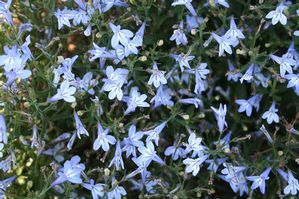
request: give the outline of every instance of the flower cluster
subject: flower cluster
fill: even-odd
[[[0,40],[1,44],[0,61],[0,198],[36,197],[41,198],[123,198],[230,198],[243,197],[258,198],[298,196],[299,189],[298,176],[299,73],[299,23],[298,3],[286,0],[280,1],[246,1],[214,0],[194,1],[190,0],[154,1],[123,0],[23,1],[0,2]]]

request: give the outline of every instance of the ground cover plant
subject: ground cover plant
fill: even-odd
[[[0,3],[0,198],[174,198],[297,198],[299,194],[299,130],[299,16],[299,5],[298,1],[254,0],[45,0],[7,0]]]

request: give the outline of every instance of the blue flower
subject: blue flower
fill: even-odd
[[[230,45],[232,44],[232,40],[226,37],[225,35],[221,36],[218,35],[214,33],[212,33],[213,38],[216,40],[219,45],[219,53],[218,55],[219,57],[223,55],[225,51],[226,52],[229,54],[232,54],[232,50]]]
[[[57,94],[56,94],[47,101],[50,102],[54,102],[62,99],[67,102],[71,103],[76,101],[76,99],[73,95],[75,94],[76,90],[76,88],[72,86],[70,86],[70,84],[68,80],[64,80],[61,85],[59,89],[57,89]]]
[[[66,181],[68,181],[75,184],[80,184],[82,183],[81,174],[85,168],[85,165],[81,163],[79,163],[80,161],[80,157],[78,156],[74,156],[70,159],[72,160],[67,160],[64,164],[63,168],[59,169],[58,176],[58,178],[50,185],[53,186],[54,186],[62,183]]]
[[[257,73],[259,70],[259,66],[256,64],[250,64],[250,65],[243,76],[240,78],[240,82],[243,83],[244,80],[248,82],[251,82],[252,81],[254,77],[253,75]]]
[[[164,163],[164,162],[157,154],[153,143],[151,142],[147,142],[145,146],[138,147],[138,150],[141,154],[137,159],[136,161],[140,163],[143,162],[144,162],[144,164],[148,166],[152,161],[154,161],[158,163],[163,165]]]
[[[109,135],[108,134],[110,129],[108,128],[105,129],[105,131],[99,122],[98,124],[98,136],[96,140],[94,141],[93,148],[95,150],[97,150],[102,147],[102,148],[105,152],[109,151],[109,144],[115,145],[114,144],[116,143],[116,139],[113,136]]]
[[[22,63],[21,55],[19,51],[18,52],[18,48],[15,44],[11,49],[9,47],[5,46],[4,45],[4,49],[5,55],[0,55],[0,66],[4,65],[4,70],[7,72],[11,70],[15,67]]]
[[[79,135],[84,135],[89,136],[89,134],[83,125],[77,113],[76,112],[75,110],[74,112],[74,116],[76,128],[77,137],[80,139],[81,139],[81,136]]]
[[[106,47],[99,47],[97,44],[93,43],[93,45],[94,49],[87,51],[92,55],[94,55],[88,59],[90,60],[88,61],[93,61],[98,58],[103,61],[108,58],[111,59],[113,59],[117,56],[115,56],[113,51],[108,51]]]
[[[181,44],[186,45],[188,43],[187,38],[184,32],[183,21],[181,21],[179,25],[178,29],[174,30],[173,34],[170,38],[171,41],[175,41],[174,40],[176,41],[176,45],[180,45]]]
[[[12,70],[4,72],[7,79],[6,85],[9,86],[18,78],[22,80],[24,80],[28,78],[32,75],[32,72],[30,70],[24,69],[25,67],[25,62],[23,59],[23,58],[18,60],[18,63],[14,63],[16,64],[12,69]]]
[[[150,102],[152,103],[153,102],[155,103],[154,108],[156,108],[162,105],[167,106],[173,106],[174,104],[172,100],[171,99],[171,93],[172,93],[171,89],[167,88],[166,86],[160,85],[160,86],[157,91],[156,95],[152,98]]]
[[[241,39],[245,39],[245,37],[241,30],[237,28],[236,24],[233,17],[231,17],[230,25],[230,29],[225,33],[225,35],[228,39],[237,40]]]
[[[220,104],[219,109],[217,109],[213,107],[210,108],[213,110],[213,111],[215,115],[216,121],[217,119],[218,128],[220,132],[223,132],[225,127],[227,127],[227,122],[226,124],[225,118],[227,110],[225,103],[224,105]]]
[[[284,194],[288,195],[289,194],[293,195],[297,195],[297,193],[299,190],[299,184],[297,179],[295,178],[290,170],[288,170],[288,173],[287,173],[280,169],[277,169],[278,173],[282,176],[284,180],[288,182],[288,184],[284,189]]]
[[[193,1],[191,0],[174,0],[174,2],[170,5],[174,6],[181,5],[185,5],[188,10],[189,10],[191,14],[195,16],[197,15],[195,10],[191,3]]]
[[[198,28],[201,23],[203,23],[203,18],[198,16],[194,16],[186,15],[187,30],[190,31],[193,29],[194,29]]]
[[[1,181],[0,182],[0,198],[6,198],[5,196],[5,192],[7,188],[17,177],[15,176],[8,178]]]
[[[149,71],[153,74],[150,77],[149,82],[148,80],[148,85],[152,85],[152,84],[157,88],[162,84],[167,84],[167,81],[164,75],[165,73],[165,71],[161,71],[159,70],[156,62],[154,62],[153,67],[153,69]]]
[[[187,69],[191,69],[190,64],[189,66],[189,61],[193,60],[196,57],[194,56],[190,56],[187,54],[182,54],[184,53],[177,55],[176,54],[172,54],[170,55],[179,65],[182,72],[184,71],[184,67],[189,68]]]
[[[144,21],[138,30],[135,34],[135,35],[132,40],[135,42],[133,42],[137,47],[138,45],[138,47],[143,45],[143,38],[145,30],[145,26],[146,24]]]
[[[126,115],[130,113],[135,111],[137,107],[151,107],[149,106],[151,105],[146,102],[145,101],[147,97],[147,95],[145,94],[140,94],[137,87],[132,87],[130,91],[130,95],[128,98],[127,96],[123,97],[123,101],[126,102],[128,107],[127,108],[125,112],[125,116]]]
[[[279,117],[277,113],[275,112],[278,112],[278,109],[275,108],[275,102],[272,102],[270,109],[263,114],[262,117],[264,119],[266,119],[268,124],[270,124],[274,121],[276,123],[280,122],[279,121]]]
[[[252,190],[254,190],[259,187],[260,190],[262,194],[265,194],[265,181],[269,179],[269,176],[268,176],[272,168],[267,168],[261,175],[257,176],[248,176],[247,179],[251,181],[253,181],[253,183],[251,187]]]
[[[227,8],[229,8],[230,7],[226,0],[216,0],[214,1],[216,5],[219,4]]]
[[[2,115],[0,115],[0,142],[6,144],[7,144],[7,130],[5,121],[5,117]]]
[[[115,165],[115,169],[118,171],[121,164],[121,167],[124,171],[124,163],[122,157],[122,152],[123,152],[120,146],[120,142],[119,141],[116,143],[116,147],[115,154],[112,160],[109,165],[110,168],[113,164]]]
[[[240,77],[242,77],[242,73],[241,73],[237,70],[235,70],[235,68],[231,61],[229,59],[228,61],[229,71],[227,73],[227,80],[229,81],[233,80],[231,81],[237,82]]]
[[[240,113],[245,111],[247,116],[250,117],[251,115],[253,106],[255,106],[257,109],[258,111],[259,105],[259,104],[261,97],[260,95],[256,95],[252,97],[247,100],[243,99],[240,99],[236,100],[236,103],[240,105],[240,106],[238,110],[239,113],[240,111]]]
[[[136,127],[135,125],[131,125],[129,129],[128,136],[126,139],[125,137],[123,141],[124,147],[121,149],[124,151],[126,151],[126,155],[127,159],[131,154],[134,157],[136,157],[136,147],[140,147],[145,145],[144,144],[142,140],[141,140],[143,136],[143,132],[136,132]]]
[[[11,5],[12,0],[7,0],[7,2],[0,1],[0,15],[4,16],[6,20],[9,25],[13,25],[13,22],[11,14],[9,10],[9,9]]]
[[[121,26],[119,25],[115,25],[110,22],[109,25],[114,34],[111,39],[111,46],[114,48],[116,48],[120,42],[123,46],[128,45],[129,39],[133,37],[134,34],[129,30],[125,29],[121,29]]]
[[[121,0],[102,0],[100,4],[100,7],[98,7],[100,11],[100,12],[104,13],[111,9],[113,6],[120,7],[129,7],[127,6],[129,5]],[[95,1],[97,0],[93,0]]]
[[[75,14],[76,14],[74,11],[70,10],[69,11],[66,7],[62,10],[58,9],[54,14],[58,20],[58,29],[60,29],[65,25],[69,27],[71,27],[70,21],[68,20],[71,20],[75,18]]]
[[[117,68],[115,71],[112,66],[108,66],[106,69],[106,74],[108,79],[103,79],[104,84],[102,89],[105,91],[109,91],[109,95],[108,96],[112,101],[116,96],[118,100],[122,100],[123,96],[123,93],[121,88],[127,81],[127,77],[129,72],[127,69]]]
[[[289,74],[284,77],[288,80],[289,80],[288,85],[287,83],[287,88],[294,88],[295,91],[298,96],[299,94],[299,74]]]
[[[283,14],[283,12],[287,7],[282,3],[284,2],[281,2],[278,7],[274,10],[269,12],[266,16],[267,19],[272,19],[272,24],[275,25],[278,23],[278,20],[282,25],[286,25],[287,21],[287,17]]]
[[[210,70],[205,67],[207,67],[207,63],[202,63],[194,69],[195,79],[195,83],[196,81],[194,92],[195,94],[199,94],[204,91],[205,91],[207,87],[204,81],[202,81],[206,79],[206,75],[210,73]]]
[[[118,186],[118,185],[112,189],[113,190],[107,193],[108,199],[121,199],[122,194],[124,196],[127,194],[125,190],[122,186]]]
[[[281,57],[276,56],[274,55],[270,55],[271,58],[280,65],[280,73],[281,77],[284,77],[286,72],[286,71],[290,74],[292,74],[293,73],[292,66],[295,66],[296,65],[296,61],[293,59],[289,57],[286,54]]]
[[[100,197],[101,199],[104,195],[103,184],[97,183],[99,184],[94,184],[94,180],[92,179],[90,179],[90,183],[89,184],[87,183],[82,183],[82,186],[87,189],[91,191],[93,199],[98,199]]]
[[[201,144],[202,138],[197,138],[194,132],[189,135],[188,142],[186,145],[185,152],[183,153],[188,154],[189,152],[193,152],[191,156],[193,159],[197,154],[200,157],[204,155],[206,153],[207,149],[207,147],[206,147]]]
[[[147,136],[146,142],[149,142],[154,141],[154,142],[158,147],[159,137],[159,136],[162,131],[165,127],[167,123],[168,122],[162,122],[161,124],[156,127],[152,130],[150,130],[143,132],[144,135],[148,135]]]
[[[75,16],[73,19],[73,23],[75,26],[81,23],[85,25],[87,25],[91,19],[92,14],[93,16],[94,10],[88,3],[83,0],[75,0],[75,1],[79,8],[78,10],[73,11]]]
[[[94,89],[92,88],[95,87],[98,83],[99,82],[95,79],[92,79],[93,74],[90,72],[89,72],[85,74],[82,79],[78,78],[76,78],[76,82],[77,82],[79,88],[80,88],[84,91],[88,92],[89,94],[94,95],[95,93]]]
[[[192,175],[195,176],[197,175],[200,169],[200,167],[205,160],[210,156],[208,155],[204,155],[200,157],[195,159],[188,158],[183,161],[183,162],[186,166],[186,171],[187,173],[191,173],[192,171]]]
[[[192,104],[197,108],[203,108],[203,104],[202,100],[201,100],[197,98],[188,98],[184,99],[179,99],[178,103],[179,102],[183,104]]]
[[[178,147],[176,143],[173,144],[175,145],[167,147],[165,151],[164,150],[164,155],[166,156],[170,156],[170,154],[173,160],[177,160],[179,158],[183,158],[185,157],[185,153],[183,148],[179,146]]]

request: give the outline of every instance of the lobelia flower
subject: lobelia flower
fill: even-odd
[[[298,70],[297,69],[299,66],[299,54],[296,50],[294,46],[294,42],[292,42],[289,47],[287,51],[286,56],[295,60],[296,62],[295,67],[294,65],[294,70]]]
[[[118,185],[112,189],[113,190],[107,193],[108,199],[121,199],[122,195],[125,196],[127,194],[125,190],[122,186],[118,186]]]
[[[226,36],[229,40],[230,39],[238,41],[236,42],[239,43],[239,41],[237,40],[241,39],[245,39],[245,37],[241,30],[237,28],[236,24],[233,17],[231,17],[230,25],[230,29],[225,33],[225,38]]]
[[[111,46],[114,48],[116,48],[120,42],[124,46],[128,44],[129,39],[133,37],[134,34],[129,30],[125,29],[121,29],[121,27],[122,26],[118,25],[117,26],[110,22],[109,25],[114,34],[111,39]]]
[[[220,179],[221,178],[226,181],[229,182],[231,187],[235,193],[239,191],[241,197],[244,193],[248,193],[248,188],[245,176],[244,177],[243,171],[246,170],[246,167],[242,166],[233,166],[232,164],[228,163],[223,163],[223,165],[225,168],[220,172],[225,175],[220,175]]]
[[[59,30],[65,25],[69,27],[71,27],[70,21],[68,20],[71,20],[75,18],[75,14],[76,14],[74,11],[70,10],[69,11],[66,7],[62,10],[58,9],[54,14],[58,20],[58,28]]]
[[[78,87],[84,91],[88,92],[89,94],[94,95],[95,93],[94,89],[92,88],[95,87],[98,83],[99,82],[95,79],[92,79],[92,75],[93,76],[91,72],[89,72],[85,74],[82,79],[78,78],[76,78],[76,81],[78,85]]]
[[[216,108],[212,107],[211,108],[213,111],[215,115],[215,117],[217,121],[219,131],[222,132],[224,131],[224,128],[228,126],[225,120],[226,112],[227,112],[227,108],[225,104],[224,105],[220,104],[218,111]]]
[[[224,6],[225,8],[229,8],[230,7],[226,0],[216,0],[214,1],[216,6],[218,4]]]
[[[170,156],[170,154],[173,160],[177,160],[179,158],[183,158],[185,157],[185,153],[183,148],[179,146],[178,147],[176,143],[174,143],[173,146],[171,146],[167,147],[164,153],[165,156]]]
[[[68,181],[75,184],[80,184],[82,183],[81,174],[85,168],[85,166],[83,163],[79,163],[80,161],[80,157],[76,155],[71,158],[71,160],[67,160],[64,164],[63,168],[60,169],[58,173],[58,178],[50,185],[53,186],[54,186],[62,183],[66,181]]]
[[[144,135],[148,135],[147,136],[146,142],[149,142],[154,141],[154,142],[158,147],[159,137],[159,136],[162,131],[165,127],[167,123],[168,122],[162,122],[161,124],[156,127],[152,130],[147,131],[143,132]]]
[[[116,139],[113,136],[109,135],[108,134],[110,129],[108,128],[105,129],[105,131],[100,123],[98,123],[98,136],[96,140],[94,141],[93,148],[95,150],[99,150],[97,149],[102,148],[105,152],[109,151],[109,144],[115,145],[114,144],[116,143]]]
[[[134,44],[138,47],[142,46],[143,44],[143,38],[145,30],[146,23],[144,21],[138,30],[135,34],[135,35],[132,40],[134,41]]]
[[[0,143],[0,158],[4,157],[3,156],[3,152],[2,151],[4,148],[4,144],[2,143]]]
[[[230,60],[228,60],[229,71],[227,73],[227,79],[228,81],[232,81],[237,82],[240,77],[242,77],[242,73],[241,73],[237,71],[236,71],[234,66]]]
[[[57,94],[56,94],[47,101],[50,102],[54,102],[62,99],[67,102],[72,103],[76,101],[76,99],[73,95],[75,94],[76,90],[76,88],[72,86],[70,86],[70,84],[68,80],[64,80],[61,84],[59,89],[57,89]]]
[[[140,162],[144,162],[146,166],[146,167],[153,161],[154,161],[162,165],[164,164],[164,162],[157,154],[153,143],[151,142],[147,142],[145,146],[138,147],[138,150],[141,154],[137,159],[136,161],[140,163]]]
[[[151,99],[150,103],[154,102],[155,103],[154,108],[156,108],[162,105],[167,106],[173,106],[174,104],[172,100],[171,101],[171,96],[172,92],[171,89],[167,88],[166,86],[160,85],[160,86],[157,90],[157,92],[155,96]]]
[[[259,103],[261,99],[261,96],[259,95],[254,95],[254,96],[248,99],[249,100],[243,99],[239,99],[235,101],[236,103],[240,105],[239,110],[238,108],[238,112],[240,112],[240,113],[245,111],[247,116],[250,117],[252,113],[252,109],[254,105],[257,109],[257,111],[259,107]]]
[[[207,79],[206,78],[206,75],[210,73],[210,70],[205,67],[207,67],[207,63],[202,63],[194,69],[195,79],[196,84],[195,85],[194,93],[197,94],[202,94],[200,93],[206,90],[206,87],[204,83],[203,84],[203,80]]]
[[[288,182],[288,184],[284,189],[284,194],[287,195],[291,194],[292,195],[297,195],[297,193],[299,190],[299,184],[297,179],[295,178],[290,170],[288,170],[288,173],[287,173],[280,169],[277,169],[278,173],[282,176],[284,180]]]
[[[206,153],[207,147],[206,147],[201,144],[202,138],[197,138],[194,132],[189,135],[188,142],[186,145],[186,147],[184,153],[187,154],[192,151],[193,151],[192,155],[191,156],[193,159],[197,154],[200,157],[204,155]]]
[[[216,40],[219,45],[219,53],[218,55],[219,57],[223,55],[225,51],[226,52],[229,54],[232,54],[232,50],[230,44],[231,46],[232,41],[224,35],[225,36],[220,36],[214,33],[212,33],[213,38]]]
[[[130,96],[127,96],[123,97],[123,101],[126,102],[128,107],[127,108],[124,114],[126,115],[130,113],[135,111],[137,107],[151,107],[149,106],[151,105],[146,102],[145,101],[147,97],[147,95],[145,94],[140,94],[140,92],[138,92],[138,88],[136,87],[132,87],[130,91]]]
[[[77,137],[77,133],[75,131],[72,136],[70,138],[67,144],[67,150],[70,151],[71,150],[74,143]]]
[[[75,26],[81,23],[85,25],[87,25],[91,19],[92,14],[93,16],[94,10],[88,3],[83,0],[75,0],[76,4],[78,5],[79,9],[75,11],[72,12],[74,12],[76,17],[73,18],[73,23]]]
[[[11,5],[12,0],[7,0],[7,2],[0,1],[0,14],[2,17],[3,15],[9,25],[13,25],[13,22],[11,14],[9,10],[9,9]],[[2,22],[2,19],[1,20]]]
[[[74,112],[74,116],[76,128],[77,137],[80,139],[81,139],[81,135],[84,135],[89,136],[89,134],[87,130],[86,130],[79,117],[77,113],[76,112],[75,110]]]
[[[112,101],[116,96],[118,100],[121,100],[123,97],[123,93],[121,89],[121,88],[127,81],[127,77],[129,72],[127,69],[117,68],[115,71],[112,66],[108,66],[106,70],[106,74],[108,78],[109,79],[103,79],[104,84],[102,89],[105,91],[109,91],[109,95],[108,96]]]
[[[138,148],[145,145],[144,144],[142,140],[141,140],[143,136],[143,132],[136,132],[136,127],[135,125],[131,125],[129,129],[128,135],[127,139],[126,136],[123,141],[124,147],[121,149],[126,152],[126,157],[128,158],[131,154],[134,157],[136,157],[136,147]]]
[[[17,78],[21,78],[19,79],[24,80],[28,78],[32,75],[32,72],[30,70],[24,69],[25,67],[25,60],[21,59],[19,59],[15,66],[11,69],[13,70],[7,71],[6,70],[5,75],[7,79],[7,82],[5,84],[6,86],[10,86]]]
[[[284,5],[282,1],[277,7],[275,10],[269,12],[266,16],[267,19],[272,19],[272,24],[275,25],[279,22],[283,25],[286,25],[287,21],[287,17],[283,14],[283,11],[288,7]]]
[[[299,74],[289,74],[284,77],[289,81],[287,85],[287,88],[294,88],[296,94],[299,95]]]
[[[17,177],[18,176],[14,176],[9,178],[8,178],[1,181],[0,182],[0,198],[6,198],[5,196],[5,192],[7,188]]]
[[[251,82],[253,79],[253,75],[255,75],[259,70],[259,66],[256,64],[250,64],[250,65],[243,76],[240,78],[240,82],[243,83],[244,80],[248,82]]]
[[[33,56],[29,47],[30,42],[31,44],[30,35],[28,35],[25,40],[26,40],[25,43],[23,43],[21,47],[21,52],[22,50],[23,54],[22,58],[27,61],[28,59],[32,60],[33,58]]]
[[[179,99],[178,103],[179,102],[183,104],[192,104],[197,108],[203,108],[203,104],[202,100],[201,100],[197,98],[188,98],[184,99]]]
[[[210,156],[208,155],[204,155],[200,157],[195,159],[188,158],[183,161],[183,162],[186,166],[186,171],[187,173],[191,173],[192,171],[192,175],[195,176],[197,175],[200,169],[200,167],[205,160]]]
[[[177,46],[181,44],[186,45],[188,43],[187,38],[184,32],[183,21],[181,21],[178,27],[179,28],[175,30],[174,29],[173,34],[170,38],[171,41],[174,41],[175,39],[176,43]]]
[[[286,54],[281,57],[276,56],[274,55],[270,55],[271,59],[272,59],[277,63],[280,65],[280,73],[281,77],[285,77],[285,73],[288,72],[290,74],[292,74],[293,73],[292,66],[295,66],[296,65],[296,61],[292,58],[288,57],[287,54]]]
[[[181,5],[185,5],[188,10],[189,10],[191,14],[195,16],[197,15],[195,10],[191,3],[193,1],[191,0],[174,0],[174,2],[170,5],[174,6]]]
[[[266,119],[268,124],[270,124],[274,121],[276,123],[280,122],[279,121],[279,117],[277,113],[275,112],[278,112],[278,109],[275,108],[275,102],[272,102],[270,109],[263,114],[262,117],[264,119]]]
[[[109,165],[110,168],[114,163],[115,166],[115,168],[118,172],[120,164],[121,166],[121,167],[124,171],[124,163],[122,157],[122,150],[120,146],[120,142],[119,141],[116,143],[116,147],[115,154],[112,160]]]
[[[19,51],[18,52],[18,48],[15,44],[11,49],[9,47],[5,46],[4,45],[4,49],[3,47],[5,53],[4,55],[0,55],[0,66],[4,65],[4,69],[6,72],[10,71],[15,67],[22,63],[21,55]]]
[[[203,18],[198,16],[194,16],[186,15],[187,31],[191,31],[193,29],[197,29],[202,22],[203,22]]]
[[[0,142],[6,144],[7,144],[7,130],[5,121],[5,117],[2,115],[0,115]]]
[[[189,66],[189,61],[193,60],[196,57],[194,56],[189,56],[188,54],[184,54],[182,53],[178,55],[174,54],[169,55],[179,64],[179,65],[182,72],[184,71],[184,67],[189,68],[187,69],[191,69],[190,64]]]
[[[254,190],[259,187],[260,190],[262,194],[265,194],[265,181],[269,179],[269,176],[268,176],[272,168],[267,168],[261,175],[257,176],[251,176],[245,177],[249,180],[254,182],[253,183],[251,187],[252,190]]]
[[[167,81],[164,75],[165,73],[165,71],[161,71],[159,70],[156,62],[154,62],[153,67],[153,69],[149,71],[153,74],[150,77],[149,82],[148,80],[148,85],[152,85],[153,84],[157,89],[162,83],[163,85],[167,84]]]
[[[113,6],[120,7],[128,7],[128,4],[121,0],[102,0],[100,5],[102,6],[98,9],[100,9],[100,12],[104,13],[111,9]]]
[[[103,61],[108,58],[110,59],[114,59],[115,57],[114,53],[112,52],[114,51],[110,51],[105,47],[99,47],[97,44],[93,43],[93,49],[88,51],[91,55],[94,55],[88,59],[90,60],[88,61],[93,61],[98,58]]]
[[[138,174],[142,175],[141,176],[142,183],[146,183],[147,179],[151,176],[151,173],[148,171],[147,170],[148,165],[147,162],[139,162],[137,158],[133,157],[132,159],[134,163],[138,166],[138,168],[129,174],[127,175],[126,179],[132,178],[133,177],[137,175]]]
[[[101,199],[104,195],[104,187],[103,189],[104,184],[99,184],[101,183],[95,184],[94,185],[94,180],[92,179],[90,179],[90,183],[89,184],[87,183],[82,183],[82,186],[87,189],[91,191],[93,199],[98,199],[100,197]]]

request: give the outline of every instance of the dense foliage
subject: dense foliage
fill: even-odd
[[[298,129],[299,115],[299,5],[296,1],[252,0],[91,0],[7,0],[0,3],[0,198],[110,198],[283,198],[298,197],[299,187],[299,133]]]

